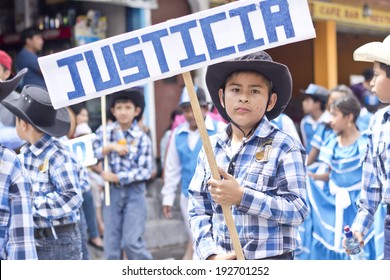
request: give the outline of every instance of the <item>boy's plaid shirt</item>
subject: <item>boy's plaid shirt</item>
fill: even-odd
[[[34,197],[34,203],[33,212],[35,228],[45,228],[65,224],[76,223],[80,218],[79,209],[83,200],[81,192],[79,167],[75,162],[72,155],[59,140],[49,135],[45,134],[39,141],[34,144],[26,144],[21,150],[20,159],[27,171],[32,181]]]
[[[295,250],[300,244],[298,227],[304,220],[308,213],[306,201],[306,153],[302,145],[296,140],[271,125],[264,116],[258,127],[250,138],[245,141],[243,145],[236,154],[232,154],[230,144],[231,124],[227,127],[226,131],[211,137],[212,145],[217,164],[233,176],[245,190],[240,205],[230,207],[244,254],[246,259],[258,259],[278,255]],[[190,197],[189,208],[190,222],[192,227],[198,255],[203,259],[213,254],[219,254],[233,251],[231,239],[224,218],[221,206],[215,204],[210,195],[207,182],[212,175],[203,149],[198,158],[198,165],[189,189]],[[268,156],[264,156],[266,150],[268,150]]]
[[[120,186],[128,185],[137,181],[146,181],[151,177],[152,169],[152,159],[153,161],[151,140],[138,125],[136,121],[134,121],[131,127],[127,131],[123,131],[129,151],[128,155],[122,156],[115,152],[109,153],[108,158],[110,171],[119,176],[119,182]],[[101,126],[96,132],[97,137],[93,144],[95,155],[98,160],[103,159],[102,150],[103,147],[102,132]],[[114,122],[106,126],[107,143],[117,142],[115,130],[120,129],[118,122]]]
[[[390,174],[390,105],[380,110],[374,115],[368,138],[368,147],[366,157],[363,166],[362,191],[358,202],[359,210],[352,227],[352,229],[366,234],[373,223],[375,211],[370,211],[370,209],[377,209],[380,202],[382,201],[388,205],[389,208],[390,203],[390,182],[389,178]]]

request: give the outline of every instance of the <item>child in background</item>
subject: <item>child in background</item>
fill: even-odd
[[[331,119],[330,120],[330,126],[335,133],[335,137],[329,137],[322,146],[320,151],[319,160],[327,164],[330,172],[322,174],[309,174],[316,180],[329,181],[328,188],[322,190],[316,187],[308,188],[309,196],[313,198],[310,202],[312,205],[313,236],[311,252],[311,259],[327,259],[333,260],[348,259],[347,255],[342,248],[343,229],[345,225],[351,224],[357,212],[356,202],[359,196],[361,188],[362,164],[366,153],[367,145],[367,135],[360,133],[356,124],[360,111],[360,104],[356,97],[352,94],[348,94],[335,100],[330,106]],[[365,241],[367,245],[365,251],[367,259],[376,259],[375,242],[375,237],[374,233],[370,232]]]
[[[115,93],[110,96],[110,105],[111,111],[116,120],[106,126],[107,145],[103,146],[102,127],[97,130],[97,137],[94,143],[95,157],[101,161],[107,155],[110,169],[101,172],[102,178],[110,183],[110,206],[103,205],[103,217],[105,225],[104,244],[104,254],[106,259],[122,259],[122,248],[129,260],[144,260],[153,258],[147,250],[142,237],[146,226],[146,181],[150,178],[152,170],[152,153],[151,140],[138,125],[138,121],[142,116],[145,104],[144,98],[141,92],[137,90],[131,89]],[[125,143],[117,143],[120,141]]]
[[[300,123],[300,129],[303,143],[305,147],[308,155],[311,150],[311,141],[313,137],[319,123],[323,122],[328,123],[330,116],[328,111],[326,111],[326,105],[328,98],[328,90],[321,86],[313,84],[310,84],[306,90],[300,90],[304,95],[304,99],[302,105],[304,116]]]
[[[172,218],[171,209],[174,203],[177,187],[181,186],[180,208],[185,225],[189,235],[189,239],[183,259],[193,259],[193,248],[192,235],[188,221],[188,187],[195,171],[197,159],[199,152],[202,147],[202,143],[193,111],[191,105],[189,95],[187,89],[183,88],[179,104],[185,118],[186,122],[175,128],[170,139],[167,155],[165,167],[164,185],[161,191],[162,197],[163,213],[166,219]],[[213,135],[223,130],[226,124],[223,122],[212,120],[208,113],[208,104],[204,90],[196,86],[195,89],[205,123],[208,135]]]
[[[33,208],[32,203],[32,192],[30,180],[26,171],[14,152],[0,145],[0,238],[0,260],[12,260],[37,259],[37,256],[34,239],[34,228],[32,212]],[[5,82],[0,81],[0,101],[7,97],[17,86],[27,69],[23,69],[13,79]]]
[[[387,106],[376,113],[373,119],[368,138],[368,142],[367,153],[363,165],[362,188],[358,205],[358,212],[352,225],[351,229],[354,235],[359,241],[361,246],[365,245],[364,240],[371,227],[377,222],[384,226],[384,242],[382,243],[384,255],[383,259],[390,260],[390,188],[389,181],[390,167],[388,163],[389,159],[390,126],[389,117],[390,106]],[[373,62],[374,77],[370,83],[372,92],[378,97],[379,101],[385,104],[390,104],[390,35],[385,38],[383,42],[374,42],[368,43],[356,49],[353,56],[356,61]],[[374,217],[379,214],[382,202],[387,206],[387,214],[380,217]],[[343,244],[345,249],[345,238]]]
[[[37,249],[38,259],[55,260],[69,259],[78,260],[82,258],[81,237],[78,224],[80,217],[79,209],[83,201],[81,193],[79,167],[73,156],[57,138],[66,135],[70,128],[69,115],[66,109],[53,110],[48,92],[39,86],[26,85],[17,99],[6,99],[2,101],[3,105],[16,115],[16,127],[19,137],[29,143],[21,148],[20,159],[30,176],[34,194],[33,210],[35,243]]]

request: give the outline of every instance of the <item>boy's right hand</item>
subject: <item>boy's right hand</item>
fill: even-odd
[[[171,219],[172,217],[172,213],[171,211],[172,207],[167,205],[163,205],[163,214],[166,219]]]
[[[113,150],[119,154],[121,156],[123,156],[129,153],[129,151],[127,145],[119,144],[115,143],[111,145],[113,145]]]
[[[354,237],[358,240],[360,247],[363,248],[364,246],[364,236],[361,232],[355,231],[353,231],[353,233]],[[343,246],[343,247],[348,255],[350,255],[350,253],[348,249],[347,251],[346,244],[346,237],[344,237],[342,242]]]

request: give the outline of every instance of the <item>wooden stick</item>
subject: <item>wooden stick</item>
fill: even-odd
[[[107,144],[106,125],[106,97],[102,95],[101,100],[101,108],[102,128],[102,134],[103,146],[104,148]],[[105,193],[105,204],[106,206],[110,206],[110,185],[108,181],[105,181],[105,189],[104,187]],[[103,170],[108,172],[109,168],[108,161],[108,157],[107,154],[104,158]]]
[[[189,94],[191,105],[203,145],[208,162],[210,166],[211,171],[213,179],[220,179],[220,176],[209,138],[205,125],[203,117],[194,87],[193,83],[192,78],[189,72],[182,73],[187,90]],[[233,246],[236,256],[238,260],[245,260],[242,249],[232,215],[230,207],[221,205],[223,212],[224,218],[226,223],[232,240]]]

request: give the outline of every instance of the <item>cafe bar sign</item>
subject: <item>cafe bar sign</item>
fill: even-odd
[[[310,8],[312,17],[315,20],[333,20],[337,23],[348,25],[352,25],[356,27],[368,27],[371,29],[379,30],[390,31],[390,12],[386,12],[373,9],[371,16],[363,16],[363,11],[362,7],[358,6],[352,6],[333,3],[329,3],[317,1],[309,1]]]

